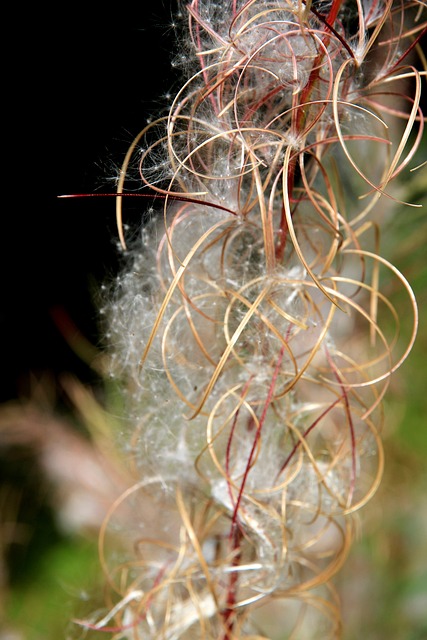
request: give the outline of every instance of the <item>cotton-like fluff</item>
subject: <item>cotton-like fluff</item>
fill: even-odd
[[[119,528],[119,511],[126,504],[135,514],[135,526],[122,534],[130,549],[122,565],[112,566],[108,578],[120,597],[95,627],[105,629],[114,616],[123,638],[197,639],[280,638],[288,632],[304,638],[337,637],[340,632],[339,605],[330,580],[343,563],[351,542],[352,514],[372,497],[380,481],[383,462],[380,432],[382,418],[381,403],[391,374],[407,356],[415,337],[417,317],[415,300],[406,279],[378,253],[378,222],[375,215],[390,183],[408,163],[402,155],[411,127],[422,126],[418,113],[420,75],[411,67],[415,91],[404,107],[385,107],[379,116],[382,88],[399,83],[402,55],[398,43],[410,48],[422,26],[389,35],[398,11],[403,25],[419,4],[359,3],[349,9],[344,2],[250,1],[211,2],[194,0],[186,7],[189,23],[187,49],[195,60],[167,115],[146,127],[133,144],[144,194],[151,193],[159,205],[127,251],[125,265],[109,293],[104,307],[112,372],[123,392],[123,430],[121,446],[136,481],[111,513],[111,528]],[[398,315],[379,285],[383,273],[406,293],[415,328],[406,346],[397,342]],[[123,195],[132,152],[124,163],[118,190]],[[374,49],[379,55],[374,69],[366,66],[365,59]],[[406,123],[403,129],[391,127],[396,114]],[[408,157],[414,153],[421,136],[418,131]]]

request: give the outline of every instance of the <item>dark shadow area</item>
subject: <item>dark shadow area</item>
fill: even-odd
[[[64,369],[90,381],[92,374],[67,345],[52,316],[52,309],[60,308],[95,346],[98,341],[98,322],[94,299],[101,282],[115,274],[117,266],[115,207],[114,198],[57,199],[64,194],[114,192],[117,172],[130,143],[151,116],[156,116],[165,103],[162,97],[172,86],[171,54],[174,44],[170,3],[166,7],[159,4],[154,11],[143,8],[137,13],[97,20],[78,15],[36,16],[17,35],[16,45],[22,56],[15,58],[12,82],[12,122],[8,136],[11,148],[8,160],[12,196],[4,210],[2,265],[3,296],[0,311],[1,369],[0,402],[27,393],[29,375],[47,370],[55,375]],[[127,213],[138,221],[145,205],[133,203],[127,207]]]

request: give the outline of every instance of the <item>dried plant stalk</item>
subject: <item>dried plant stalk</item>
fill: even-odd
[[[100,553],[110,589],[105,615],[80,624],[120,639],[339,638],[341,627],[338,598],[330,580],[344,562],[352,541],[353,514],[373,496],[381,479],[383,456],[381,443],[382,401],[391,376],[409,354],[417,330],[417,306],[410,284],[379,252],[379,230],[384,218],[396,205],[392,182],[412,165],[422,137],[424,120],[420,105],[424,58],[418,43],[425,30],[422,2],[261,0],[192,1],[181,11],[188,19],[189,48],[182,51],[188,76],[166,115],[149,124],[136,138],[125,159],[118,185],[117,218],[126,266],[106,295],[105,314],[112,372],[121,382],[126,400],[123,450],[136,482],[113,505],[100,534]],[[139,236],[127,242],[122,225],[122,206],[135,173],[142,187],[135,195],[153,197],[164,209],[145,215]],[[407,345],[399,340],[399,315],[380,286],[384,279],[407,292],[407,310],[413,317],[413,330]],[[117,531],[126,512],[123,560],[109,554],[109,531]],[[134,526],[129,528],[129,512],[134,514]]]

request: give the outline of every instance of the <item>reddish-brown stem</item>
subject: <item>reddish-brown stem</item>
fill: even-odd
[[[301,94],[300,103],[301,107],[297,112],[295,127],[295,133],[297,134],[302,128],[304,120],[306,116],[304,106],[309,99],[311,93],[320,73],[321,63],[325,55],[325,51],[329,43],[330,36],[326,33],[321,43],[324,45],[318,53],[313,63],[312,70],[308,81]],[[332,26],[336,19],[339,10],[343,0],[334,0],[329,13],[327,17],[322,20],[329,31],[336,33]],[[342,42],[342,38],[338,39]],[[316,11],[316,16],[318,16]]]
[[[230,466],[231,448],[232,442],[234,435],[237,422],[240,412],[240,406],[234,417],[230,433],[227,444],[226,455],[225,467],[227,479],[228,489],[231,503],[234,507],[234,498],[232,494],[232,488],[230,480]],[[244,386],[242,393],[242,398],[244,398],[247,392],[253,377],[251,376]]]
[[[231,549],[233,556],[232,567],[238,566],[240,559],[240,551],[239,551],[242,534],[239,528],[238,521],[238,514],[244,490],[261,433],[268,409],[271,404],[277,379],[284,354],[285,346],[283,345],[280,351],[279,355],[265,402],[258,424],[251,450],[247,462],[242,481],[234,508],[229,538],[231,545]],[[227,595],[227,606],[223,614],[223,618],[226,626],[225,634],[222,640],[230,640],[234,622],[234,608],[238,583],[238,575],[236,571],[232,571],[230,576]]]
[[[275,386],[279,372],[285,349],[285,346],[282,346],[276,366],[274,371],[269,390],[257,428],[252,446],[246,466],[233,513],[232,524],[230,534],[230,538],[232,539],[234,535],[234,530],[237,526],[237,517],[243,493],[252,464],[253,459],[268,409],[273,397]]]
[[[238,583],[238,571],[230,571],[227,594],[226,607],[223,613],[223,618],[225,630],[224,635],[222,640],[231,640],[233,629],[235,619],[235,615],[234,611],[235,607]],[[233,556],[231,566],[236,567],[239,565],[241,556],[240,546],[242,535],[241,531],[236,527],[233,534],[232,545],[232,550]]]
[[[311,432],[331,410],[345,397],[341,395],[329,406],[327,408],[306,430],[303,434],[301,439],[297,441],[293,448],[287,457],[285,461],[276,476],[276,481],[286,468],[292,458],[301,444],[307,437]]]
[[[319,77],[321,65],[328,43],[329,45],[330,35],[325,35],[322,41],[323,47],[318,53],[314,61],[308,82],[302,91],[299,106],[295,111],[295,116],[293,119],[293,129],[296,137],[302,131],[307,114],[305,107],[309,99],[314,86]],[[336,19],[343,0],[334,0],[329,13],[327,17],[325,18],[312,8],[311,9],[318,19],[322,21],[326,28],[334,34],[339,40],[350,52],[353,58],[351,50],[348,46],[337,33],[333,26]],[[282,207],[280,226],[280,234],[279,241],[276,247],[276,258],[279,263],[283,258],[286,243],[287,233],[287,226],[285,208]],[[295,184],[295,178],[297,162],[297,154],[291,158],[289,165],[287,178],[288,188],[288,193],[292,196],[293,191]]]
[[[216,203],[208,201],[204,201],[182,195],[175,195],[171,193],[156,193],[152,194],[146,193],[78,193],[76,194],[63,194],[56,196],[59,198],[63,198],[98,197],[130,198],[130,197],[143,198],[166,200],[191,203],[222,210],[234,216],[238,215],[237,213],[228,208]]]

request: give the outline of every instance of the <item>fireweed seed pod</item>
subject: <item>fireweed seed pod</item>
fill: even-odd
[[[412,289],[402,274],[379,253],[379,227],[395,204],[393,181],[407,168],[420,142],[424,123],[420,105],[422,71],[417,70],[417,43],[425,29],[422,2],[321,2],[240,0],[221,2],[194,0],[181,9],[188,19],[184,40],[187,74],[166,115],[149,124],[137,137],[124,162],[118,188],[118,222],[126,264],[109,291],[104,307],[112,374],[120,381],[124,402],[122,450],[135,482],[112,508],[101,534],[100,549],[111,592],[106,613],[84,626],[128,639],[336,638],[341,632],[339,599],[331,580],[345,561],[353,534],[352,515],[372,497],[380,482],[383,464],[381,439],[382,403],[391,375],[407,357],[416,335],[417,309]],[[143,194],[152,194],[161,205],[144,221],[138,238],[127,247],[121,223],[128,176],[136,169]],[[403,291],[414,329],[406,345],[399,340],[399,314],[380,285],[384,279]],[[121,532],[123,548],[120,560],[108,553],[109,531],[117,532],[124,512],[133,514]]]

